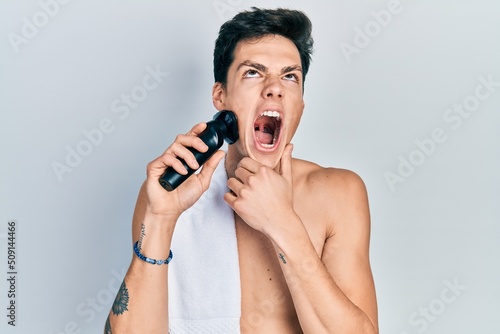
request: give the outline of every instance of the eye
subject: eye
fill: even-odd
[[[295,74],[294,73],[290,73],[288,74],[287,74],[283,77],[285,80],[298,82],[299,81],[299,77]]]
[[[245,72],[244,73],[244,77],[249,78],[254,78],[259,76],[259,72],[253,69],[250,69]]]

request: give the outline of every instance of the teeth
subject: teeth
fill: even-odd
[[[276,111],[265,111],[259,116],[264,116],[277,118],[278,119],[280,118],[279,113]]]

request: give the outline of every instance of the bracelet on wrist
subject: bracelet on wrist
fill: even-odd
[[[173,257],[173,254],[171,250],[170,250],[168,258],[164,260],[160,260],[152,259],[140,253],[140,251],[138,247],[138,241],[133,245],[134,251],[138,258],[146,262],[154,265],[155,264],[160,265],[165,264],[169,264]]]

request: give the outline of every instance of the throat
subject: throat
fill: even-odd
[[[259,127],[255,128],[255,136],[258,142],[265,145],[273,145],[275,141],[274,134],[270,129],[263,127]]]
[[[256,140],[262,147],[267,148],[271,148],[275,146],[278,141],[279,136],[281,129],[281,120],[277,112],[266,112],[257,118],[254,124],[254,135]]]

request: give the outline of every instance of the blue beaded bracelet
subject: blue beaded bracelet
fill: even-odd
[[[139,249],[138,248],[138,243],[137,241],[134,245],[134,251],[138,258],[144,261],[154,265],[155,264],[161,265],[162,264],[169,264],[173,257],[173,254],[171,250],[170,249],[169,257],[165,260],[157,260],[149,258],[140,253]]]

